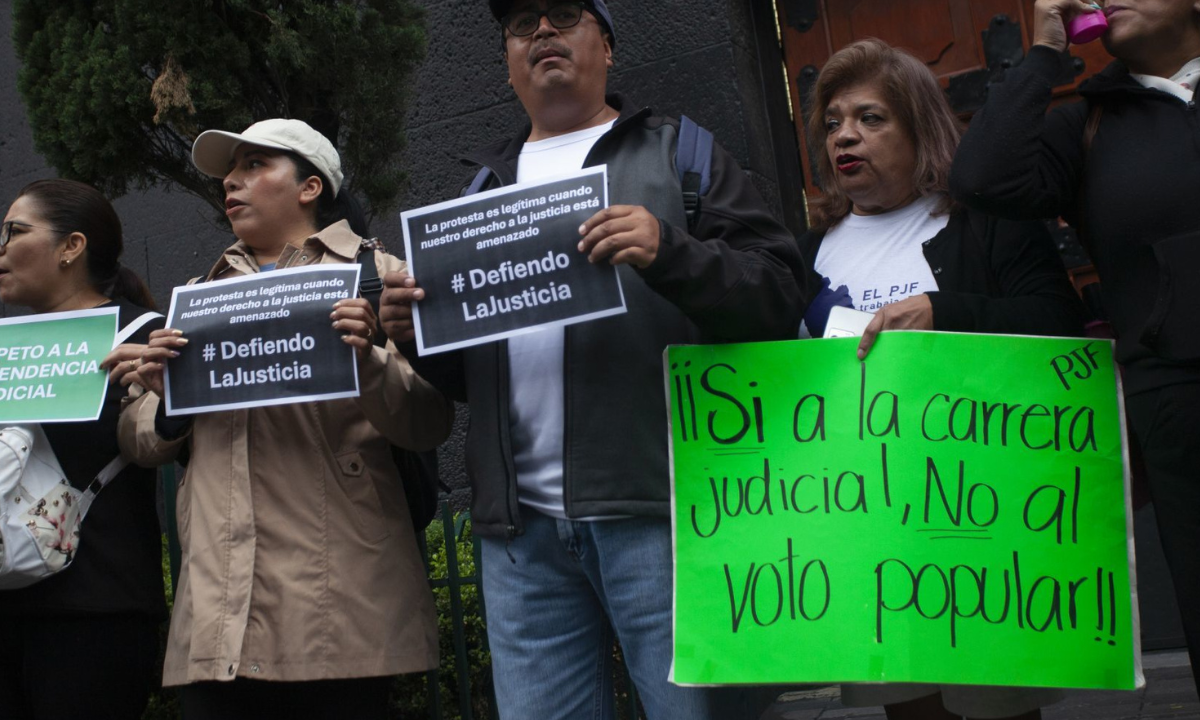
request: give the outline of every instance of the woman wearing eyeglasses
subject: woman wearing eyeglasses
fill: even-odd
[[[155,502],[155,470],[129,465],[97,496],[81,527],[81,540],[71,564],[63,571],[29,587],[0,591],[0,719],[70,720],[77,718],[134,720],[140,716],[156,679],[160,624],[165,617],[161,562],[161,537]],[[42,423],[42,427],[67,478],[81,490],[118,454],[117,419],[126,393],[118,381],[127,380],[128,360],[141,355],[150,331],[163,325],[162,317],[145,315],[154,303],[142,280],[119,263],[123,247],[121,222],[108,201],[92,187],[68,180],[40,180],[25,187],[9,208],[0,231],[0,301],[41,313],[116,307],[121,329],[139,321],[146,323],[104,361],[114,385],[108,392],[98,420],[84,423]]]

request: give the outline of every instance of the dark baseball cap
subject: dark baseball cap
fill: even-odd
[[[583,0],[584,5],[601,23],[605,31],[609,34],[611,43],[615,48],[615,36],[613,20],[604,0]],[[500,22],[509,12],[515,0],[489,0],[489,5],[494,18]]]

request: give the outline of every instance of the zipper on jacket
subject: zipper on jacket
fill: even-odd
[[[1197,127],[1197,121],[1198,119],[1196,110],[1197,104],[1194,99],[1187,102],[1185,117],[1187,118],[1188,123],[1192,126],[1193,132],[1193,141],[1197,150],[1200,150],[1200,128]]]
[[[515,466],[512,465],[510,443],[506,443],[505,439],[508,435],[510,396],[508,378],[507,343],[499,342],[495,344],[497,356],[496,367],[496,386],[498,395],[497,420],[497,431],[500,456],[503,467],[505,487],[505,511],[509,520],[505,527],[505,550],[511,562],[515,564],[516,560],[511,551],[511,545],[516,536],[522,532],[514,512],[514,497],[516,482]],[[488,169],[491,175],[480,192],[505,186],[505,176],[497,171],[497,165],[503,167],[502,163],[493,164],[483,160],[471,160],[477,164]]]
[[[571,486],[568,460],[569,432],[571,425],[570,383],[568,377],[570,350],[570,342],[573,334],[571,326],[565,326],[564,331],[562,366],[563,389],[563,408],[562,475],[564,513],[569,519],[574,517],[571,511],[571,497],[569,491]]]
[[[510,432],[510,417],[509,410],[511,399],[507,345],[506,341],[495,343],[497,358],[497,376],[496,380],[499,397],[498,408],[498,439],[505,478],[505,509],[508,516],[508,523],[505,528],[506,544],[506,553],[513,564],[517,561],[510,550],[511,543],[520,532],[519,524],[514,511],[517,479],[515,469],[512,463],[511,442],[506,442]]]
[[[571,511],[570,478],[568,458],[569,430],[572,426],[570,412],[570,383],[568,379],[571,340],[574,333],[574,326],[565,326],[564,331],[562,369],[563,389],[562,491],[565,516],[569,518],[575,517]],[[582,167],[586,168],[601,164],[597,161],[603,156],[603,148],[615,135],[626,132],[625,124],[646,113],[644,109],[624,119],[618,118],[611,129],[598,139],[586,157]]]

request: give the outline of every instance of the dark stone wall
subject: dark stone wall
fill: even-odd
[[[803,221],[794,192],[786,203],[780,201],[780,175],[788,187],[798,188],[798,156],[786,106],[771,0],[705,0],[701,2],[610,0],[617,38],[609,88],[626,94],[632,102],[652,107],[659,115],[687,115],[714,132],[719,142],[736,157],[780,215],[799,228]],[[481,0],[427,0],[430,53],[416,84],[408,120],[410,147],[404,163],[410,175],[410,206],[445,199],[447,191],[470,179],[456,158],[483,144],[515,133],[525,116],[508,84],[498,28]]]
[[[658,114],[686,114],[708,129],[739,162],[780,217],[797,231],[804,221],[799,200],[798,155],[789,118],[770,0],[609,0],[618,38],[609,88],[626,94],[632,102],[651,106]],[[524,113],[508,85],[498,29],[483,0],[426,0],[429,54],[413,84],[407,122],[410,143],[402,159],[410,181],[400,207],[414,207],[450,198],[470,175],[457,158],[481,144],[514,134],[523,124]],[[217,213],[188,194],[157,188],[131,194],[115,201],[126,231],[126,264],[145,277],[164,311],[169,302],[171,288],[206,270],[232,239]],[[12,0],[0,2],[0,124],[0,203],[5,207],[25,183],[54,174],[33,147],[32,133],[16,90],[17,61],[11,44]],[[440,453],[444,477],[455,489],[459,504],[465,500],[461,450],[468,414],[461,406],[456,431]],[[397,213],[375,219],[373,230],[396,254],[404,253]]]

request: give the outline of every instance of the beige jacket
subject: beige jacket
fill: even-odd
[[[164,668],[164,686],[243,677],[261,680],[292,681],[378,676],[426,670],[438,666],[435,608],[388,441],[415,450],[433,449],[450,434],[454,406],[416,374],[389,342],[387,349],[376,347],[359,368],[360,398],[263,407],[197,415],[188,434],[170,443],[157,435],[154,421],[160,398],[148,392],[127,408],[120,421],[121,448],[143,466],[170,462],[187,442],[191,457],[178,487],[177,512],[182,558]],[[361,240],[340,222],[307,239],[302,247],[287,246],[277,267],[354,262]],[[227,278],[259,271],[253,257],[240,242],[227,249],[207,279]],[[389,255],[376,254],[379,273],[403,268],[403,262]]]

